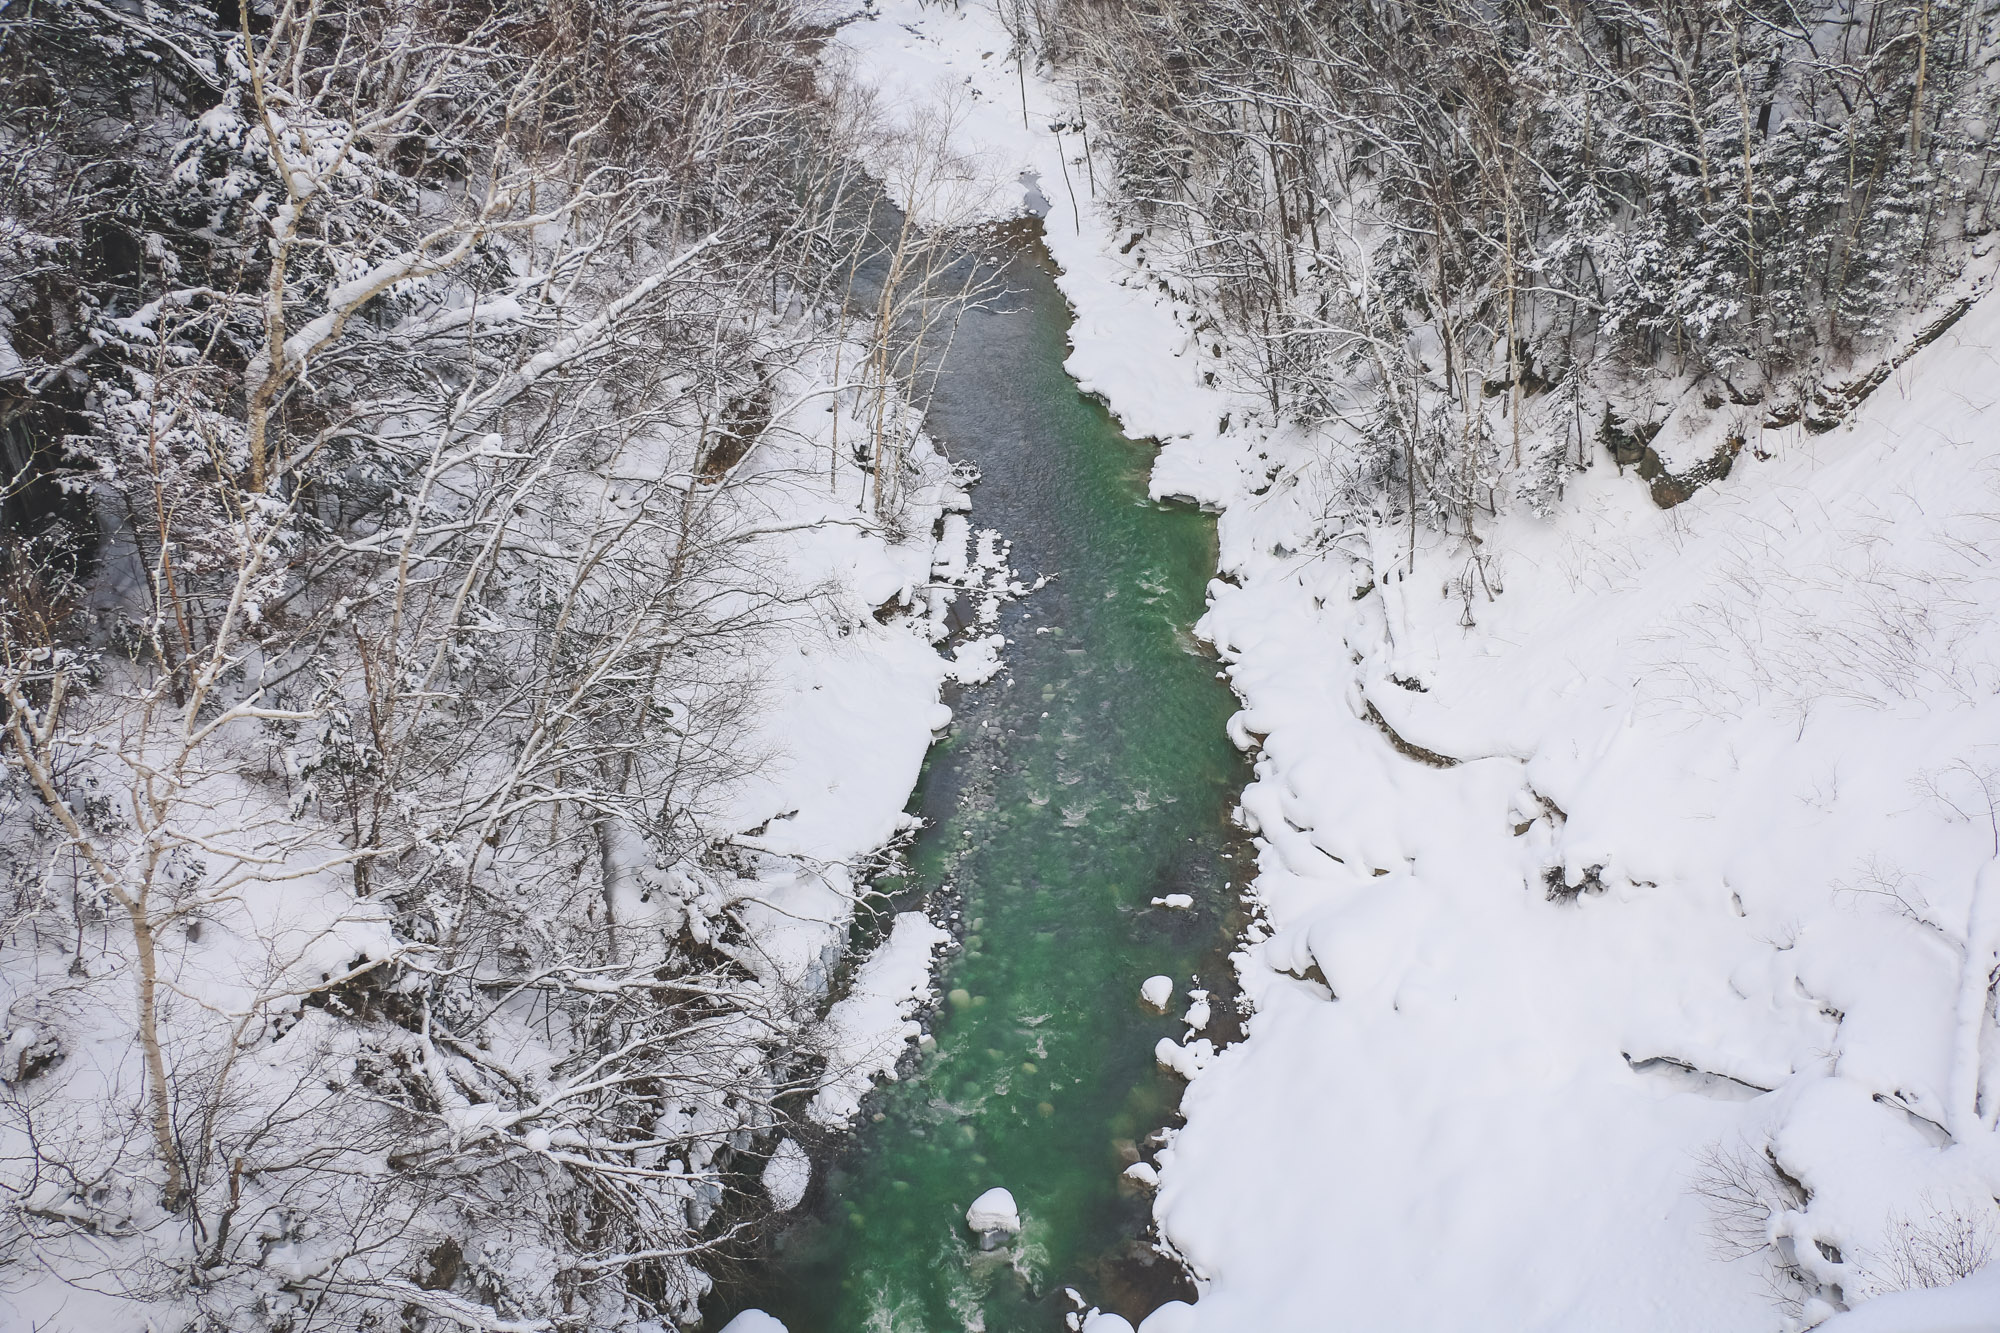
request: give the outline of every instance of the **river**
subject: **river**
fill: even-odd
[[[928,1023],[934,1037],[903,1081],[883,1085],[819,1176],[799,1216],[773,1239],[747,1282],[728,1285],[711,1304],[723,1323],[739,1308],[762,1307],[797,1333],[1025,1333],[1062,1329],[1069,1285],[1095,1304],[1134,1318],[1187,1289],[1176,1265],[1156,1258],[1147,1240],[1151,1196],[1121,1175],[1175,1110],[1181,1083],[1155,1065],[1158,1038],[1178,1037],[1194,979],[1218,992],[1211,1036],[1233,1034],[1225,964],[1249,850],[1226,816],[1248,775],[1223,726],[1236,705],[1211,656],[1191,635],[1216,558],[1212,517],[1147,498],[1152,445],[1133,441],[1062,370],[1071,318],[1039,240],[1023,241],[1006,269],[1007,296],[965,317],[931,409],[932,433],[982,470],[972,517],[1013,540],[1012,565],[1055,581],[1004,611],[1008,672],[955,698],[952,731],[933,750],[913,806],[926,819],[898,905],[922,901],[963,943],[940,963],[941,1006]],[[967,1203],[994,1184],[1013,1191],[1025,1225],[1014,1246],[984,1254],[963,1223]],[[1140,983],[1158,973],[1176,982],[1167,1015],[1141,1003]],[[1152,905],[1169,893],[1190,895],[1191,909]]]

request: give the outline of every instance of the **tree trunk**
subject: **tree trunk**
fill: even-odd
[[[170,1098],[158,1032],[157,1009],[157,951],[153,925],[142,903],[127,901],[126,906],[138,959],[138,1000],[139,1036],[146,1070],[149,1116],[156,1151],[166,1171],[162,1205],[172,1212],[179,1209],[184,1191],[184,1177],[173,1130]]]

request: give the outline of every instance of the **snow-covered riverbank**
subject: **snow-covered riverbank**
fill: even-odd
[[[938,295],[905,227],[881,234],[878,191],[847,149],[848,121],[798,76],[825,38],[811,14],[781,0],[734,6],[722,41],[710,12],[498,2],[472,14],[393,2],[223,12],[212,6],[51,6],[6,12],[9,69],[39,90],[0,118],[13,180],[0,205],[0,1143],[0,1330],[446,1326],[463,1329],[652,1328],[697,1323],[723,1257],[812,1191],[811,1157],[907,1051],[943,931],[915,912],[879,921],[875,881],[898,866],[924,756],[953,715],[941,689],[999,672],[1008,542],[970,520],[972,467],[953,466],[923,430]]]
[[[989,211],[1019,208],[1015,173],[1031,172],[1049,206],[1045,230],[1077,316],[1070,370],[1137,434],[1163,440],[1152,489],[1221,510],[1222,568],[1204,624],[1245,704],[1234,734],[1259,757],[1243,816],[1263,840],[1252,938],[1239,958],[1239,982],[1257,1010],[1246,1039],[1197,1074],[1186,1099],[1187,1125],[1160,1156],[1159,1226],[1201,1281],[1201,1301],[1155,1313],[1146,1333],[1327,1328],[1759,1330],[1808,1324],[1897,1288],[1937,1285],[2000,1243],[2000,1043],[1986,986],[2000,941],[2000,754],[2000,533],[1995,405],[2000,303],[1968,286],[1969,309],[1828,434],[1764,425],[1761,410],[1675,402],[1658,449],[1684,460],[1735,447],[1732,475],[1667,510],[1599,448],[1548,519],[1501,511],[1474,542],[1341,519],[1320,456],[1292,436],[1243,427],[1246,405],[1203,382],[1216,365],[1185,305],[1150,275],[1146,237],[1113,229],[1092,194],[1078,111],[1061,87],[1016,73],[1008,34],[990,10],[942,12],[899,1],[841,31],[859,77],[916,120],[952,114],[959,149],[990,172]],[[1911,1328],[1953,1297],[1897,1296]]]
[[[685,1099],[680,1160],[648,1162],[661,1197],[700,1223],[723,1199],[717,1180],[731,1151],[769,1152],[778,1123],[763,1100],[730,1095],[740,1085],[762,1095],[797,1071],[759,1067],[774,1033],[824,1059],[812,1121],[842,1126],[874,1079],[887,1075],[918,1028],[911,1016],[927,992],[932,951],[949,938],[916,911],[896,916],[844,988],[836,983],[875,857],[913,822],[903,812],[934,736],[952,720],[939,691],[956,670],[943,614],[955,597],[1010,597],[1004,560],[976,558],[966,482],[925,435],[914,438],[896,525],[858,516],[872,480],[832,433],[864,434],[873,402],[837,391],[831,346],[775,384],[769,428],[708,499],[717,523],[739,534],[742,568],[797,595],[774,607],[737,670],[753,699],[732,742],[755,766],[714,789],[698,814],[709,855],[667,867],[630,842],[606,857],[604,908],[639,961],[688,942],[732,958],[755,1009],[707,1020],[720,1035],[682,1067],[689,1084],[718,1091]],[[396,1030],[358,1020],[344,1032],[342,982],[423,960],[425,946],[399,936],[343,870],[227,881],[163,953],[161,969],[173,992],[159,1018],[169,1051],[200,1050],[217,1012],[262,1035],[256,1062],[230,1085],[231,1111],[247,1118],[286,1081],[363,1070],[400,1039]],[[129,1133],[116,1091],[135,1079],[139,1052],[129,1011],[130,953],[113,942],[84,966],[19,929],[0,952],[0,1090],[33,1112],[0,1125],[0,1157],[18,1164],[52,1153],[115,1155]],[[173,1298],[95,1275],[110,1255],[139,1266],[163,1221],[135,1198],[124,1230],[79,1241],[52,1232],[29,1240],[38,1274],[8,1286],[0,1329],[122,1327],[187,1313]],[[496,1017],[484,1062],[542,1090],[539,1104],[511,1115],[463,1098],[439,1110],[457,1150],[534,1160],[574,1155],[582,1141],[561,1048],[520,1005]],[[209,773],[185,783],[211,853],[221,859],[242,831],[284,827],[298,788]],[[631,488],[673,464],[672,442],[634,448],[603,469]],[[787,1144],[776,1154],[788,1174],[765,1182],[780,1210],[797,1204],[811,1172],[804,1154]],[[25,1182],[28,1207],[50,1217],[85,1206],[49,1171]],[[493,1256],[493,1271],[525,1291],[552,1272],[539,1250]],[[286,1263],[307,1271],[343,1241],[339,1231],[301,1229]],[[676,1269],[690,1312],[709,1281],[697,1262]],[[431,1055],[440,1089],[463,1085],[451,1049]],[[58,1146],[25,1132],[53,1120],[67,1127]],[[241,1187],[245,1212],[285,1203]],[[600,968],[589,980],[608,995],[625,979]]]

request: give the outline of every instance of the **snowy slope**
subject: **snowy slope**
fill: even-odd
[[[1322,558],[1270,555],[1293,520],[1282,501],[1232,511],[1227,557],[1244,587],[1220,588],[1207,623],[1247,704],[1242,727],[1266,738],[1244,810],[1266,841],[1257,892],[1274,934],[1247,954],[1242,979],[1260,1009],[1251,1040],[1192,1089],[1159,1204],[1174,1242],[1213,1281],[1202,1302],[1224,1326],[1289,1276],[1277,1327],[1306,1327],[1314,1309],[1351,1309],[1359,1326],[1458,1327],[1478,1308],[1509,1310],[1506,1327],[1768,1328],[1778,1320],[1761,1296],[1770,1258],[1719,1259],[1731,1238],[1795,1263],[1805,1281],[1779,1280],[1781,1303],[1860,1298],[1897,1283],[1900,1228],[1953,1217],[1990,1232],[2000,1172],[1992,1123],[1995,1035],[1983,1009],[1994,909],[1973,896],[1995,846],[1990,813],[2000,720],[1993,434],[1983,429],[2000,304],[1989,300],[1919,363],[1907,393],[1873,401],[1850,430],[1816,441],[1770,441],[1784,456],[1669,513],[1601,466],[1554,525],[1506,524],[1486,540],[1495,599],[1439,594],[1470,553],[1430,549],[1412,573],[1355,594],[1398,563],[1392,550]],[[1393,751],[1369,709],[1411,743],[1466,762],[1436,769]],[[1227,1223],[1251,1208],[1294,1224],[1254,1238]],[[1742,1195],[1743,1211],[1718,1218],[1703,1194]],[[1338,1000],[1285,976],[1317,969]]]
[[[1052,202],[1046,230],[1077,316],[1070,370],[1137,434],[1163,439],[1153,489],[1222,508],[1223,568],[1205,624],[1245,705],[1233,731],[1259,758],[1242,814],[1262,840],[1255,936],[1239,958],[1251,1035],[1194,1079],[1156,1207],[1163,1233],[1201,1279],[1200,1303],[1159,1312],[1147,1330],[1773,1329],[1950,1275],[2000,1244],[2000,1042],[1984,989],[2000,930],[2000,853],[2000,430],[2000,299],[1986,297],[1829,435],[1755,428],[1735,475],[1666,512],[1600,454],[1549,521],[1502,516],[1472,542],[1392,531],[1329,523],[1313,454],[1297,441],[1227,431],[1231,402],[1202,387],[1190,317],[1089,198],[1079,138],[1048,127],[1074,114],[1060,91],[1030,79],[1025,128],[1006,35],[991,12],[942,13],[899,3],[842,31],[859,74],[919,121],[952,89],[960,144],[989,169],[995,211],[1024,171]],[[1681,422],[1686,448],[1713,447],[1738,420]]]

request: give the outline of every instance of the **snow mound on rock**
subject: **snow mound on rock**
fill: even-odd
[[[811,1181],[812,1165],[806,1152],[794,1139],[786,1138],[778,1144],[762,1173],[762,1185],[778,1212],[789,1212],[801,1202]]]
[[[787,1333],[786,1327],[778,1320],[762,1311],[753,1309],[742,1312],[721,1329],[719,1333]]]
[[[999,1231],[1011,1234],[1019,1233],[1021,1226],[1019,1212],[1011,1192],[1005,1188],[995,1187],[981,1194],[967,1210],[966,1218],[969,1229],[980,1233]]]

